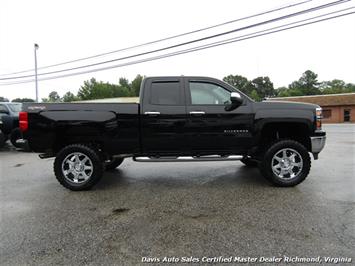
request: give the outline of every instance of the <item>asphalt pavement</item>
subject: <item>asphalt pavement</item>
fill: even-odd
[[[213,162],[158,163],[138,163],[127,159],[119,169],[105,174],[101,182],[90,191],[82,192],[73,192],[61,187],[53,175],[53,159],[40,160],[36,154],[15,151],[9,146],[0,152],[0,265],[138,265],[144,261],[162,259],[167,256],[172,259],[184,257],[192,257],[200,260],[204,257],[284,257],[320,257],[324,261],[325,257],[348,257],[355,261],[355,124],[324,125],[327,132],[327,144],[317,161],[312,160],[311,175],[301,184],[292,188],[276,188],[265,181],[257,169],[246,167],[239,161]]]

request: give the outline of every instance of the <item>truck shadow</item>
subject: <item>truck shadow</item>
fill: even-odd
[[[113,189],[119,187],[121,188],[132,189],[137,186],[156,186],[168,188],[182,188],[218,186],[232,186],[239,187],[243,186],[268,187],[271,185],[260,175],[258,168],[247,167],[242,164],[234,165],[229,165],[227,168],[223,166],[217,166],[212,169],[204,169],[203,166],[194,166],[194,164],[181,164],[177,167],[173,166],[167,166],[166,163],[155,163],[153,167],[150,163],[139,163],[142,167],[132,167],[133,165],[105,173],[101,181],[96,185],[94,189],[101,190]]]

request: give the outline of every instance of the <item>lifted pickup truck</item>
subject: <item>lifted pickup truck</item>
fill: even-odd
[[[72,190],[85,190],[90,188],[100,180],[104,171],[116,168],[123,162],[124,158],[131,157],[137,161],[179,161],[223,160],[240,159],[246,166],[258,166],[263,176],[277,186],[293,186],[302,182],[309,173],[311,165],[310,152],[316,160],[325,143],[325,133],[321,128],[321,110],[319,106],[310,104],[266,101],[257,103],[233,87],[219,80],[205,77],[150,77],[144,79],[141,86],[139,103],[77,103],[61,104],[33,103],[25,104],[20,116],[20,126],[25,140],[34,152],[39,152],[41,158],[55,157],[54,170],[56,178],[63,186]]]

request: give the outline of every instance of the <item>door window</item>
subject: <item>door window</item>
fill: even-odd
[[[182,98],[181,93],[180,84],[177,80],[176,82],[153,82],[151,88],[151,96],[150,103],[154,105],[182,105]]]
[[[227,90],[218,85],[210,83],[198,82],[189,82],[189,86],[191,98],[191,104],[194,105],[226,105],[231,103],[230,100],[230,92]]]

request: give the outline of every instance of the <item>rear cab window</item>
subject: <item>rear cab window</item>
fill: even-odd
[[[181,91],[182,92],[179,81],[155,81],[157,82],[152,82],[151,86],[150,95],[150,104],[153,105],[182,105],[183,103],[182,95]]]

